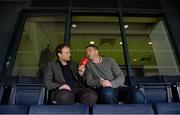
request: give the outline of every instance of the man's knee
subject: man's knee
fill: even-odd
[[[101,89],[99,94],[101,94],[99,95],[105,97],[109,98],[114,96],[115,94],[115,92],[113,88],[109,87],[106,87]]]
[[[91,105],[95,104],[97,101],[98,97],[96,92],[92,90],[91,90],[87,92],[80,97],[80,99],[81,103],[85,103]]]
[[[102,88],[99,93],[99,97],[101,102],[103,103],[110,104],[117,104],[118,103],[117,98],[116,91],[111,87],[104,87],[106,88]]]
[[[57,91],[55,92],[57,93],[53,94],[53,103],[56,104],[74,104],[75,103],[75,99],[74,95],[71,91],[64,89],[62,89]]]

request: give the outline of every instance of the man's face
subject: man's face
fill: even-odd
[[[96,48],[90,47],[86,49],[86,54],[88,58],[92,59],[97,56],[98,56],[98,50],[94,49]]]
[[[70,61],[71,54],[70,49],[69,47],[65,47],[63,48],[61,53],[58,53],[59,58],[64,61]]]

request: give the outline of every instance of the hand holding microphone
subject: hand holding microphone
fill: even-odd
[[[89,59],[85,57],[85,58],[82,59],[79,66],[78,71],[81,77],[82,76],[83,76],[85,70],[85,66],[89,63]]]
[[[89,59],[85,57],[86,58],[82,58],[82,61],[81,59],[80,65],[87,65],[89,63]]]

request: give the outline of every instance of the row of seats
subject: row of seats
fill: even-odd
[[[130,85],[132,86],[136,86],[140,84],[138,83],[173,83],[180,82],[180,76],[145,76],[147,77],[141,76],[131,76],[129,77]],[[43,82],[42,78],[23,76],[12,76],[10,77],[4,78],[0,78],[0,83],[13,84],[11,83],[20,84],[43,84],[42,80]]]
[[[157,103],[156,105],[155,103],[155,108],[154,110],[151,104],[128,104],[110,105],[94,105],[92,108],[92,113],[90,113],[89,109],[90,110],[88,105],[33,105],[29,107],[28,106],[20,105],[0,105],[0,114],[176,114],[180,114],[180,103]]]
[[[35,84],[15,84],[11,86],[10,90],[10,94],[7,93],[6,90],[8,91],[8,87],[1,85],[0,88],[0,100],[1,102],[7,98],[8,97],[9,97],[8,102],[9,105],[40,105],[44,104],[45,96],[45,89],[43,85]]]
[[[180,82],[180,76],[145,76],[147,77],[141,76],[132,76],[128,78],[130,79],[130,85],[135,87],[136,86],[140,85],[138,84],[141,83],[169,83],[173,84],[179,82]]]
[[[30,106],[20,105],[0,105],[0,114],[25,114],[29,113],[30,114],[87,114],[89,113],[89,109],[88,105],[34,105]]]
[[[171,102],[175,102],[180,101],[180,88],[178,82],[176,83],[176,87],[172,87],[171,83],[158,83],[157,80],[158,77],[153,77],[155,78],[150,79],[150,78],[151,77],[145,79],[150,82],[142,82],[145,78],[139,78],[141,77],[137,78],[140,79],[141,79],[141,81],[139,80],[139,82],[137,86],[136,84],[136,88],[138,88],[143,92],[146,97],[146,103],[157,103],[161,102],[162,103]],[[6,104],[25,105],[27,105],[44,104],[44,100],[46,101],[48,100],[46,95],[48,94],[48,91],[46,91],[43,85],[44,84],[12,84],[11,86],[8,100]],[[0,102],[2,99],[2,97],[8,97],[8,93],[6,91],[8,88],[2,84],[1,86],[0,84]],[[155,79],[156,82],[152,82],[151,83],[152,79]],[[175,99],[177,96],[179,99]],[[174,91],[178,93],[173,93]],[[6,93],[3,93],[4,92]],[[38,100],[39,99],[41,100]]]
[[[180,76],[145,76],[147,77],[141,76],[131,76],[129,77],[130,85],[132,86],[136,86],[140,83],[173,83],[180,82]],[[42,80],[43,82],[42,78],[33,77],[31,76],[32,77],[28,76],[13,76],[5,78],[0,78],[0,83],[13,84],[11,83],[22,84],[43,84]]]
[[[7,76],[5,77],[0,77],[0,83],[9,84],[7,85],[12,84],[43,84],[43,79],[35,76]]]
[[[8,103],[6,103],[10,105],[1,105],[0,110],[7,110],[4,108],[15,108],[15,110],[17,110],[21,109],[22,106],[26,112],[32,107],[36,105],[37,106],[41,108],[42,107],[47,107],[47,109],[49,105],[43,105],[45,100],[46,92],[44,87],[43,84],[32,84],[29,82],[31,84],[12,84],[10,90],[9,98],[6,93],[3,93],[8,89],[5,84],[4,86],[3,83],[0,87],[0,100],[2,100],[3,95],[8,98]],[[141,78],[139,77],[135,80],[139,79],[138,81],[138,85],[137,85],[134,87],[141,89],[139,90],[143,91],[146,97],[146,103],[149,103],[157,105],[157,104],[154,103],[162,103],[173,102],[173,98],[172,87],[173,85],[171,84],[176,84],[176,86],[175,88],[177,92],[180,92],[178,82],[177,80],[170,83],[169,82],[165,83],[161,82],[157,82],[157,77],[153,77],[151,80],[150,77],[146,78]],[[170,107],[174,105],[174,103],[170,103]],[[168,105],[166,104],[162,104],[161,106]],[[124,104],[120,106],[127,106]],[[136,104],[134,104],[134,106],[139,106]],[[177,107],[176,113],[178,111],[179,111]],[[154,82],[150,82],[154,80],[156,81]],[[93,109],[93,113],[95,110],[97,109]],[[143,82],[143,80],[146,81],[148,82]],[[110,109],[111,106],[108,105]],[[16,105],[17,107],[19,109],[16,109]],[[113,105],[112,108],[115,108]],[[103,110],[105,109],[101,109],[99,110]]]
[[[41,105],[47,102],[48,100],[46,95],[47,91],[45,89],[43,85],[34,85],[36,84],[26,85],[19,84],[17,85],[13,85],[10,92],[8,101],[7,101],[8,103],[6,104],[15,105]],[[146,97],[146,103],[157,103],[161,102],[164,103],[169,102],[174,102],[174,98],[172,92],[172,90],[169,84],[143,84],[141,85],[140,85],[139,89],[143,92]],[[0,86],[0,100],[3,100],[4,97],[8,97],[7,92],[7,94],[3,93],[5,91],[3,86]],[[180,93],[179,89],[180,89],[178,85],[176,88],[178,93],[179,91]],[[4,96],[2,95],[4,94]]]
[[[159,103],[172,102],[179,102],[180,100],[180,76],[153,76],[149,77],[130,77],[130,81],[132,86],[136,88],[138,88],[143,92],[146,97],[146,103],[154,103],[161,102]]]
[[[93,108],[93,113],[96,114],[180,114],[180,103],[156,103],[154,107],[150,104],[128,104],[112,105],[94,105]]]

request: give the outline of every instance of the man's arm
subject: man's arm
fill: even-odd
[[[114,59],[111,59],[112,65],[111,63],[111,67],[114,77],[115,75],[115,79],[111,81],[112,86],[113,88],[117,88],[121,86],[126,86],[124,85],[125,79],[125,77],[123,72],[120,68],[119,66]]]
[[[44,81],[45,87],[49,90],[55,89],[58,88],[58,87],[64,85],[62,84],[66,84],[64,83],[63,82],[59,84],[60,83],[53,82],[53,71],[51,63],[48,63],[48,67],[47,67],[45,72],[44,75]]]
[[[88,69],[86,69],[85,74],[86,81],[88,86],[93,87],[100,87],[100,79],[97,78],[97,79],[94,78]]]

